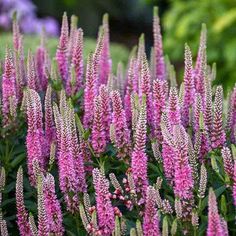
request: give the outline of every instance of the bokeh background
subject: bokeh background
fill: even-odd
[[[199,38],[201,27],[201,23],[206,23],[208,31],[208,63],[217,62],[217,78],[216,83],[222,83],[226,92],[236,83],[236,0],[191,0],[32,0],[0,0],[3,2],[24,2],[28,6],[30,1],[35,7],[29,6],[28,10],[34,11],[34,17],[44,22],[48,19],[50,29],[54,35],[57,31],[53,26],[53,20],[60,25],[62,15],[65,10],[69,16],[75,13],[79,18],[79,27],[82,27],[87,38],[95,39],[104,13],[109,13],[110,25],[111,41],[124,46],[116,48],[112,55],[115,60],[121,60],[125,63],[128,57],[128,51],[136,44],[141,33],[145,33],[147,53],[152,45],[152,9],[155,4],[159,7],[159,14],[161,18],[161,22],[164,44],[164,51],[169,57],[172,63],[174,64],[178,74],[178,81],[182,80],[184,45],[187,41],[192,50],[194,58],[196,57]],[[25,29],[30,30],[29,26],[25,23]],[[88,47],[92,48],[93,45],[92,40]],[[2,30],[7,30],[7,27],[2,27]],[[38,25],[30,31],[37,29]],[[1,2],[0,4],[0,15],[1,13]]]

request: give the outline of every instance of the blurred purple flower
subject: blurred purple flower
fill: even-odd
[[[13,12],[17,11],[17,14],[19,22],[20,27],[22,31],[22,32],[32,34],[37,34],[41,33],[43,27],[44,29],[45,27],[46,33],[50,36],[54,36],[58,35],[59,31],[59,26],[55,19],[51,17],[42,18],[42,19],[37,18],[36,11],[36,6],[29,0],[2,0],[0,3],[0,27],[1,27],[6,30],[11,28],[11,25]]]

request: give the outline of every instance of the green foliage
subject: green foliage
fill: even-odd
[[[213,1],[209,0],[203,1],[187,0],[189,1],[176,0],[171,2],[170,9],[165,14],[162,20],[164,31],[164,47],[167,53],[171,55],[171,60],[178,65],[181,60],[184,51],[183,42],[189,43],[194,55],[196,55],[200,34],[199,34],[201,27],[201,23],[206,23],[207,27],[208,41],[207,45],[208,61],[211,65],[215,61],[217,65],[217,83],[222,83],[226,87],[232,87],[236,80],[235,62],[236,60],[236,40],[235,36],[236,18],[236,6],[235,1],[223,0],[217,0]]]
[[[125,65],[127,64],[128,58],[128,54],[129,54],[128,50],[125,46],[115,43],[111,43],[111,57],[113,58],[112,63],[113,61],[113,70],[115,73],[115,68],[117,68],[117,63],[121,62]],[[32,35],[25,35],[24,38],[24,43],[25,55],[27,55],[27,50],[31,48],[34,52],[40,43],[40,37]],[[10,34],[2,34],[0,38],[1,42],[0,47],[0,58],[4,58],[6,45],[12,45],[12,35]],[[96,45],[96,40],[89,38],[85,38],[84,53],[85,59],[89,53],[93,51]],[[55,56],[58,39],[56,38],[49,38],[47,41],[47,47],[49,51],[50,55],[50,59],[51,58]]]

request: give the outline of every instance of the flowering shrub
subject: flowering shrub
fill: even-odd
[[[27,57],[23,52],[23,42],[17,21],[13,21],[13,49],[7,47],[2,72],[2,86],[1,139],[0,144],[2,168],[0,174],[0,225],[1,235],[15,234],[26,235],[126,235],[138,236],[179,235],[235,235],[236,177],[236,150],[234,145],[236,138],[236,86],[229,96],[224,100],[222,86],[213,87],[212,82],[215,78],[215,70],[207,64],[206,44],[207,38],[205,26],[203,24],[197,58],[194,66],[189,46],[185,43],[185,71],[183,81],[178,89],[172,67],[163,57],[162,40],[157,9],[154,8],[153,32],[154,44],[149,63],[146,57],[143,34],[136,49],[130,54],[126,75],[119,64],[116,76],[111,73],[112,62],[110,51],[108,16],[104,15],[95,50],[87,56],[87,61],[85,65],[83,30],[78,29],[73,16],[69,27],[67,15],[63,15],[61,34],[54,60],[48,54],[44,35],[35,53],[29,51]],[[228,108],[226,113],[224,103]]]

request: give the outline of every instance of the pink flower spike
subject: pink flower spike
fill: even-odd
[[[159,228],[159,222],[155,198],[156,200],[156,190],[151,186],[150,185],[147,189],[147,193],[145,205],[145,210],[143,222],[143,232],[144,236],[160,236],[161,234]]]
[[[99,228],[104,236],[106,236],[111,235],[115,227],[115,219],[114,210],[112,206],[111,201],[109,197],[109,182],[105,177],[104,173],[102,173],[99,169],[95,168],[93,171],[93,182],[95,190],[96,198],[96,207],[97,211]]]
[[[133,179],[134,179],[135,189],[137,193],[141,193],[141,202],[145,201],[146,192],[148,184],[147,171],[147,158],[148,158],[145,152],[146,148],[146,137],[147,133],[146,118],[146,102],[144,98],[143,103],[140,112],[138,121],[135,133],[135,143],[134,148],[132,154],[131,164]]]
[[[110,44],[109,33],[109,29],[108,14],[104,14],[103,19],[103,23],[102,28],[103,26],[104,34],[103,45],[101,53],[100,70],[100,84],[106,84],[108,79],[108,77],[111,71],[111,64],[112,62],[110,58]]]
[[[171,126],[169,120],[169,119],[166,113],[163,113],[161,119],[161,133],[163,138],[162,145],[162,153],[164,170],[165,176],[166,178],[172,186],[174,179],[174,175],[175,171],[174,164],[175,152],[173,139],[171,133]]]
[[[73,46],[72,57],[71,61],[73,66],[74,66],[76,79],[74,87],[75,91],[74,93],[78,92],[81,87],[82,87],[83,77],[83,72],[84,68],[83,63],[83,31],[81,28],[77,30],[75,36],[75,41]]]
[[[196,95],[196,96],[193,106],[193,127],[194,133],[195,135],[198,131],[199,133],[200,127],[200,115],[203,111],[203,106],[201,96],[198,92]]]
[[[110,130],[109,127],[111,123],[111,107],[110,100],[109,91],[106,85],[101,85],[99,89],[99,95],[101,99],[101,106],[102,110],[101,112],[103,115],[104,131],[105,131],[106,141],[109,141],[109,134]]]
[[[21,236],[32,236],[31,229],[30,231],[30,226],[28,222],[28,212],[27,212],[24,204],[23,185],[23,171],[22,167],[19,167],[17,174],[16,187],[16,199],[17,217],[17,223],[19,231]]]
[[[152,126],[153,124],[153,106],[152,102],[151,83],[151,77],[148,64],[147,58],[145,53],[143,53],[141,60],[141,75],[139,89],[139,96],[141,101],[142,99],[143,98],[141,97],[146,96],[147,115],[147,119],[149,126]]]
[[[53,118],[52,100],[52,89],[50,85],[48,85],[46,92],[44,104],[45,116],[45,135],[47,150],[47,156],[49,156],[50,151],[50,147],[53,141],[54,142],[56,139],[56,132],[54,123]]]
[[[204,24],[202,24],[202,29],[200,39],[200,43],[199,47],[197,60],[195,68],[194,75],[195,81],[196,91],[202,95],[203,96],[202,98],[204,104],[205,102],[205,96],[204,98],[205,92],[205,84],[206,76],[207,64],[206,45],[206,25]]]
[[[43,179],[43,176],[44,175],[40,174],[39,175],[37,178],[37,188],[38,206],[38,236],[45,236],[49,235],[49,219],[46,211],[46,207],[44,199]]]
[[[200,36],[198,52],[197,59],[195,67],[195,73],[196,75],[199,71],[201,66],[202,57],[204,53],[205,48],[206,49],[207,33],[206,25],[204,24],[202,24],[201,32]]]
[[[102,105],[101,98],[102,97],[98,96],[95,98],[94,105],[94,114],[92,132],[92,146],[96,155],[99,157],[99,155],[105,151],[106,145],[106,137],[103,119],[103,115],[105,115],[101,112],[102,110]]]
[[[223,90],[222,86],[218,86],[216,90],[215,96],[214,109],[213,127],[212,129],[211,136],[212,148],[218,148],[223,146],[226,140],[226,135],[223,126]]]
[[[225,236],[225,233],[222,227],[220,216],[218,212],[218,210],[216,198],[215,194],[212,188],[211,187],[209,191],[208,204],[208,223],[207,232],[207,236],[216,236],[214,235],[221,236]]]
[[[94,85],[96,93],[97,94],[98,89],[100,85],[99,74],[99,67],[101,63],[101,57],[103,49],[105,33],[103,27],[99,32],[99,33],[95,50],[93,54],[92,67],[93,71],[93,75],[95,83]]]
[[[60,130],[60,151],[58,155],[59,175],[59,180],[60,188],[63,193],[73,192],[77,192],[78,182],[77,178],[76,177],[75,167],[73,159],[72,147],[70,146],[70,142],[71,134],[70,134],[67,126],[66,125],[66,121],[62,120],[59,128]]]
[[[158,16],[158,8],[156,7],[154,7],[153,12],[153,29],[154,47],[154,52],[155,60],[154,62],[156,75],[155,79],[164,80],[165,80],[166,76],[166,71],[164,59],[163,54],[162,38],[160,24],[160,19]]]
[[[230,97],[229,106],[228,124],[227,124],[229,132],[230,132],[230,137],[232,142],[235,143],[236,143],[236,112],[236,83],[233,90],[233,91]]]
[[[223,147],[221,151],[221,152],[223,158],[224,168],[225,173],[231,178],[233,178],[234,172],[234,167],[233,160],[230,149],[227,147]]]
[[[182,125],[178,126],[174,126],[173,135],[174,133],[175,151],[175,164],[174,185],[174,189],[175,195],[179,198],[183,200],[191,200],[193,196],[193,185],[192,170],[189,164],[188,151],[188,135]]]
[[[68,77],[68,48],[69,36],[68,21],[66,12],[64,12],[62,22],[61,33],[59,43],[57,48],[56,57],[61,78],[64,84],[65,84]]]
[[[62,214],[60,204],[57,198],[55,191],[55,183],[54,178],[51,174],[47,174],[47,175],[43,180],[43,187],[45,211],[46,211],[48,224],[49,228],[49,232],[52,234],[57,234],[55,235],[61,236],[63,235],[64,229],[62,225]]]
[[[25,71],[24,58],[23,41],[23,37],[24,36],[20,35],[19,42],[19,49],[18,51],[14,51],[14,61],[15,67],[16,85],[16,89],[17,99],[19,103],[22,100],[23,96],[23,88],[25,85]]]
[[[132,117],[131,104],[131,98],[132,94],[135,90],[134,86],[133,82],[134,84],[136,73],[135,75],[136,65],[136,61],[134,57],[133,57],[130,59],[127,77],[127,83],[125,89],[126,89],[125,92],[124,103],[126,104],[125,108],[126,118],[128,123],[130,124],[131,122]]]
[[[85,128],[91,128],[92,124],[93,115],[94,109],[94,99],[96,95],[95,84],[95,78],[93,72],[93,55],[91,54],[89,54],[87,62],[86,77],[85,87],[84,94],[84,111],[83,124]]]
[[[72,58],[73,57],[72,53],[73,55],[73,50],[76,43],[77,33],[78,17],[74,15],[72,15],[70,21],[70,28],[68,46],[68,54],[69,58]]]
[[[8,126],[11,122],[15,120],[16,118],[17,112],[16,114],[17,104],[16,89],[15,72],[13,66],[12,56],[9,48],[7,46],[6,51],[5,58],[4,71],[2,79],[2,106],[3,120],[3,124],[4,126]]]
[[[164,88],[166,81],[154,80],[153,85],[153,109],[154,111],[153,123],[155,130],[155,136],[156,136],[158,141],[160,142],[162,141],[161,128],[160,126],[162,113],[164,112],[166,103],[166,97],[165,88]]]
[[[205,97],[204,114],[204,118],[206,126],[206,131],[207,129],[208,133],[211,133],[213,122],[213,113],[212,96],[212,92],[211,81],[207,80],[206,79],[205,88],[205,93],[206,93]]]
[[[13,35],[13,42],[14,50],[18,52],[20,47],[20,37],[21,37],[20,33],[19,24],[17,18],[17,12],[14,12],[13,15],[12,27]]]
[[[236,208],[236,161],[234,164],[234,169],[233,184],[233,199],[234,205]]]
[[[123,108],[122,101],[120,95],[118,91],[113,91],[111,95],[112,105],[112,111],[113,109],[112,116],[112,125],[114,129],[114,144],[115,146],[118,150],[118,157],[122,158],[127,157],[130,153],[130,149],[131,145],[130,140],[130,132],[127,126],[126,118],[125,116],[125,112]]]
[[[27,64],[27,84],[28,88],[33,89],[33,90],[38,91],[39,89],[39,83],[38,78],[36,73],[36,69],[35,60],[33,56],[31,51],[29,49],[28,53]]]
[[[46,166],[45,153],[44,146],[45,142],[43,130],[42,119],[42,108],[40,98],[37,92],[33,90],[29,89],[28,88],[26,95],[26,110],[28,127],[26,139],[27,155],[27,160],[28,172],[30,179],[31,185],[35,186],[36,182],[36,176],[34,172],[33,164],[35,160],[37,160],[41,171],[44,172],[45,166]]]
[[[184,85],[183,104],[181,114],[182,112],[182,121],[185,128],[189,123],[189,112],[190,108],[194,101],[195,91],[194,80],[193,76],[192,59],[191,51],[188,45],[186,43],[185,46],[185,62],[184,81]]]
[[[172,125],[170,126],[179,125],[181,122],[180,107],[179,102],[177,90],[175,87],[171,87],[170,89],[169,100],[167,111],[170,124]]]
[[[36,63],[37,75],[39,82],[39,89],[43,91],[45,91],[47,87],[48,81],[48,77],[46,73],[48,72],[46,72],[48,65],[47,66],[48,60],[48,58],[46,49],[44,43],[45,45],[45,37],[46,37],[44,32],[43,30],[41,37],[41,45],[37,48],[36,55]]]

